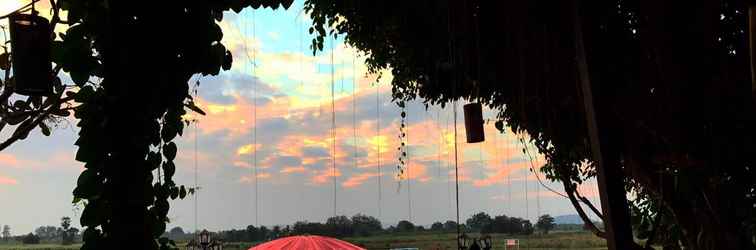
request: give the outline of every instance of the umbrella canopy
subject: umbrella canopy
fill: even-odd
[[[359,247],[347,242],[332,238],[319,236],[292,236],[275,240],[250,248],[250,250],[266,250],[270,249],[297,250],[332,250],[336,249],[341,250],[364,250],[364,248]]]

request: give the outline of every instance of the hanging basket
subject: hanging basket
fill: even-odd
[[[473,143],[482,142],[485,140],[484,129],[484,122],[482,112],[482,105],[479,103],[470,103],[463,106],[464,111],[465,125],[467,140],[468,143]]]
[[[51,37],[50,24],[48,20],[37,15],[23,14],[14,14],[9,17],[10,24],[11,52],[12,65],[15,84],[15,93],[30,96],[49,96],[53,93],[51,66]]]

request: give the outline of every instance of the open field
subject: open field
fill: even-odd
[[[556,232],[546,235],[516,236],[501,235],[494,234],[494,249],[504,249],[503,242],[505,239],[516,238],[520,240],[521,244],[521,249],[537,249],[541,250],[550,249],[606,249],[604,241],[587,232]],[[422,249],[455,249],[456,242],[454,234],[420,233],[412,234],[391,234],[368,237],[364,237],[346,238],[345,240],[364,247],[368,249],[385,249],[405,247],[416,247]],[[79,245],[64,246],[51,244],[32,245],[10,244],[4,244],[0,243],[0,250],[67,250],[78,249]],[[247,249],[256,243],[228,243],[224,249],[235,250]]]

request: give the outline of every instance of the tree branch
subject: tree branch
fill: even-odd
[[[575,195],[578,199],[589,207],[595,215],[596,214],[600,219],[604,220],[604,216],[603,215],[592,203],[592,202],[585,197],[581,195],[580,194],[578,190],[573,190],[575,194]]]
[[[36,118],[29,118],[35,120],[26,126],[19,126],[10,138],[1,143],[0,144],[0,151],[4,150],[11,145],[22,138],[35,128],[42,122],[49,117],[52,112],[59,109],[52,107],[39,114]],[[73,99],[73,97],[66,97],[50,104],[50,106],[58,106]],[[42,109],[37,111],[42,112]]]

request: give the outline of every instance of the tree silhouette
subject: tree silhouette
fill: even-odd
[[[203,114],[191,97],[189,80],[195,75],[214,75],[231,67],[232,55],[221,42],[223,34],[218,24],[226,10],[239,11],[246,7],[289,7],[292,1],[182,1],[178,2],[102,1],[49,0],[53,13],[53,23],[60,20],[59,13],[66,10],[68,28],[53,45],[53,62],[72,77],[79,90],[72,97],[78,104],[74,114],[80,129],[75,160],[84,163],[85,170],[80,174],[74,193],[74,202],[86,202],[80,221],[85,228],[83,249],[145,249],[174,248],[175,244],[167,239],[155,240],[165,232],[170,200],[184,197],[193,191],[175,183],[173,179],[176,169],[174,160],[178,151],[173,138],[182,135],[186,122],[182,118],[188,110]]]
[[[540,230],[546,234],[556,226],[554,218],[552,217],[548,214],[545,214],[540,216],[535,226],[536,228]]]
[[[2,237],[5,242],[9,241],[12,235],[11,233],[11,229],[9,225],[4,225],[2,228]]]
[[[585,95],[582,86],[591,89],[598,135],[605,171],[621,178],[607,180],[609,189],[621,192],[612,194],[616,218],[628,223],[614,222],[621,229],[623,244],[633,244],[629,231],[628,206],[639,208],[635,216],[661,222],[643,230],[680,227],[678,242],[688,248],[752,249],[756,214],[756,173],[753,169],[756,146],[754,101],[749,61],[747,7],[745,1],[628,1],[624,0],[518,1],[351,1],[321,0],[306,2],[306,7],[315,22],[313,48],[322,48],[323,36],[341,33],[349,44],[366,53],[368,68],[373,72],[391,68],[393,97],[399,102],[421,97],[428,104],[447,105],[458,100],[479,102],[498,112],[495,125],[504,132],[506,125],[517,133],[526,134],[548,162],[539,169],[548,179],[561,182],[576,211],[597,236],[607,237],[589,218],[587,212],[594,212],[601,219],[604,215],[576,188],[587,179],[598,175],[597,158],[589,142]],[[638,195],[625,206],[624,189]]]
[[[473,215],[468,219],[466,220],[466,224],[470,229],[474,231],[478,231],[478,232],[489,226],[493,221],[491,217],[491,216],[484,212],[480,212],[478,213]]]

